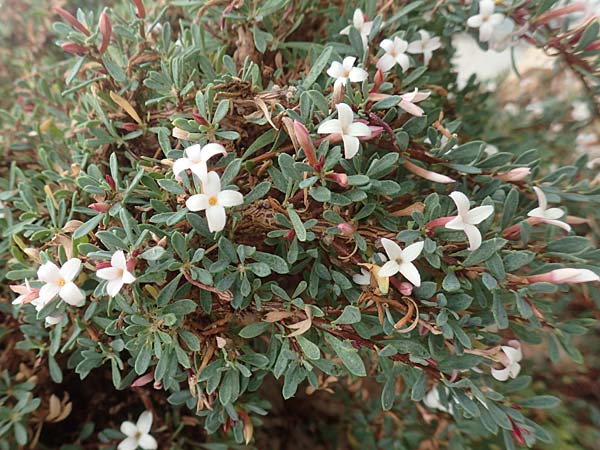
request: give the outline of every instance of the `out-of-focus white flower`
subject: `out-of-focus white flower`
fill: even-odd
[[[470,202],[466,195],[456,190],[449,195],[455,203],[459,214],[452,220],[445,224],[446,228],[454,230],[461,230],[465,232],[469,242],[469,250],[474,251],[480,247],[482,240],[481,234],[476,225],[488,218],[492,214],[494,210],[493,206],[489,205],[485,205],[470,209]]]
[[[385,39],[380,43],[380,47],[386,52],[377,62],[376,67],[384,72],[391,70],[397,63],[402,67],[403,72],[407,70],[410,65],[410,61],[408,57],[405,53],[408,48],[408,43],[404,40],[396,36],[393,40],[389,39]]]
[[[39,279],[45,283],[39,291],[39,297],[35,303],[39,310],[41,309],[58,295],[65,302],[73,306],[79,307],[83,305],[85,301],[85,294],[73,281],[80,271],[82,262],[77,258],[71,258],[59,269],[53,262],[47,262],[39,268],[37,274]]]
[[[136,279],[127,267],[127,261],[124,252],[120,250],[112,254],[110,266],[97,270],[96,275],[100,278],[108,281],[106,287],[106,291],[110,297],[115,297],[124,285],[133,283]]]
[[[340,31],[340,35],[349,35],[351,27],[357,28],[362,40],[363,48],[366,48],[368,44],[368,38],[372,28],[373,22],[365,20],[365,16],[361,9],[357,8],[354,12],[353,17],[353,23]]]
[[[338,103],[336,107],[338,114],[338,118],[325,121],[318,128],[317,133],[333,135],[337,137],[341,136],[344,146],[344,155],[346,159],[350,159],[358,153],[359,147],[359,137],[370,137],[372,132],[370,128],[365,123],[359,122],[354,122],[354,114],[350,106],[344,103]]]
[[[525,110],[530,113],[532,117],[536,118],[542,116],[544,113],[544,107],[542,102],[540,101],[536,101],[532,102],[526,106]]]
[[[400,95],[401,100],[398,106],[407,112],[415,116],[419,117],[423,115],[424,110],[415,104],[428,98],[431,94],[429,91],[421,92],[418,91],[417,87],[413,92],[411,92]]]
[[[426,395],[423,400],[424,404],[431,409],[436,409],[446,413],[453,414],[453,406],[451,401],[447,408],[442,404],[437,386],[434,386]],[[443,387],[447,395],[449,393],[449,389],[447,387]]]
[[[438,36],[432,36],[425,30],[418,30],[421,37],[421,40],[416,40],[410,43],[407,48],[408,53],[415,54],[424,54],[424,63],[427,67],[432,56],[433,52],[441,47],[441,42]]]
[[[118,450],[135,450],[139,447],[145,450],[153,450],[157,449],[157,442],[153,436],[149,433],[152,425],[153,417],[151,411],[144,411],[139,417],[136,424],[127,420],[121,424],[120,431],[127,436],[124,440],[119,443]]]
[[[208,169],[207,164],[208,160],[217,155],[226,155],[227,153],[225,149],[221,144],[210,143],[202,147],[198,144],[187,147],[184,151],[184,157],[176,160],[173,166],[173,171],[176,177],[185,170],[189,169],[202,181],[204,181],[207,175]]]
[[[224,229],[226,222],[226,213],[225,208],[241,205],[243,202],[243,195],[239,192],[231,190],[221,190],[221,183],[219,175],[216,172],[212,171],[207,174],[206,181],[202,183],[202,193],[190,196],[186,201],[186,205],[190,211],[205,211],[209,229],[213,233]]]
[[[363,69],[358,67],[354,67],[354,65],[356,58],[352,56],[345,57],[342,62],[337,61],[333,61],[327,72],[330,77],[335,78],[334,86],[340,86],[338,85],[346,86],[348,80],[351,82],[362,82],[368,78],[368,73]]]
[[[415,286],[419,287],[421,283],[420,275],[416,267],[412,262],[420,255],[424,246],[424,241],[416,242],[408,246],[403,250],[400,246],[391,240],[383,237],[381,241],[387,255],[389,261],[384,264],[379,271],[378,275],[381,277],[390,277],[400,273]]]
[[[572,104],[572,108],[571,115],[574,120],[579,121],[587,121],[591,116],[591,114],[587,103],[583,101],[574,101]]]
[[[487,144],[484,149],[484,152],[489,156],[496,154],[499,150],[498,147],[495,146],[490,144]]]
[[[499,24],[493,28],[493,32],[489,41],[489,48],[497,52],[501,52],[507,49],[513,42],[515,24],[513,20],[507,17],[506,16]]]
[[[479,40],[482,42],[489,42],[494,31],[494,28],[501,24],[505,17],[504,14],[498,13],[494,13],[495,8],[495,4],[493,0],[481,0],[479,3],[479,14],[469,17],[467,21],[467,25],[472,28],[479,28]]]
[[[589,282],[600,281],[600,277],[594,272],[588,269],[570,268],[565,268],[561,269],[558,269],[542,274],[526,276],[527,281],[531,283],[542,282],[557,284],[575,284]]]
[[[501,346],[501,357],[504,368],[502,369],[491,368],[491,373],[494,378],[500,381],[506,381],[509,377],[513,379],[517,377],[521,369],[519,362],[522,360],[522,354],[520,342],[515,340],[510,340],[506,346]]]
[[[533,187],[537,197],[539,206],[528,213],[528,216],[540,219],[545,223],[559,227],[567,231],[571,230],[570,225],[564,222],[559,220],[565,213],[559,208],[547,208],[547,200],[543,191],[538,187]]]

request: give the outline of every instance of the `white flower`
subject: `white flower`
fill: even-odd
[[[58,295],[63,300],[70,305],[79,307],[83,305],[85,301],[85,294],[73,281],[79,273],[82,263],[80,259],[76,258],[71,258],[59,269],[53,262],[47,262],[39,268],[37,274],[39,279],[45,283],[39,291],[39,299],[31,303],[36,304],[38,310],[40,310]]]
[[[415,104],[426,99],[430,96],[430,92],[419,92],[417,87],[413,92],[411,92],[400,95],[402,101],[397,105],[407,112],[415,116],[419,117],[423,115],[424,110]]]
[[[380,43],[380,47],[386,52],[377,62],[376,67],[384,72],[391,70],[398,63],[402,68],[403,72],[409,68],[410,64],[409,58],[405,53],[408,48],[408,43],[399,37],[395,37],[393,41],[390,39],[385,39]]]
[[[368,73],[363,69],[358,67],[354,67],[354,64],[357,58],[350,56],[344,58],[342,62],[334,61],[326,72],[330,77],[335,78],[335,86],[340,86],[338,85],[346,86],[348,79],[352,82],[362,82],[368,78]]]
[[[453,415],[453,407],[452,402],[449,402],[448,408],[441,404],[439,392],[437,386],[434,386],[426,395],[423,400],[423,403],[428,407],[432,409],[436,409]],[[448,396],[449,391],[448,387],[443,388]]]
[[[127,263],[124,252],[120,250],[114,253],[111,258],[110,267],[107,267],[97,270],[96,275],[100,278],[108,281],[106,287],[107,294],[111,297],[115,297],[124,285],[133,283],[136,279],[131,272],[128,271],[127,267]]]
[[[371,285],[371,271],[365,268],[361,268],[361,274],[353,274],[353,280],[356,284],[361,285]],[[384,254],[379,252],[376,255],[381,262],[386,262],[387,258]],[[368,260],[372,264],[377,264],[375,258],[375,254]]]
[[[173,171],[176,177],[182,172],[189,169],[202,181],[206,178],[208,170],[207,165],[208,160],[217,155],[226,155],[226,150],[221,144],[210,143],[202,147],[198,144],[187,147],[184,151],[185,156],[175,161],[173,167]]]
[[[119,443],[118,450],[134,450],[140,447],[145,450],[153,450],[157,449],[157,442],[154,437],[149,434],[152,424],[153,417],[151,411],[144,411],[139,417],[136,424],[129,421],[126,421],[121,424],[120,431],[128,437]]]
[[[387,238],[382,238],[381,242],[389,259],[380,269],[378,275],[381,277],[390,277],[399,272],[409,281],[414,285],[418,287],[421,283],[420,273],[412,262],[419,256],[423,249],[424,245],[423,241],[413,243],[402,250],[399,245]]]
[[[38,296],[39,290],[31,287],[28,280],[26,278],[24,285],[11,285],[10,288],[13,292],[20,294],[19,296],[12,301],[12,305],[18,305],[30,303],[35,300]]]
[[[557,226],[567,231],[571,230],[570,225],[557,219],[559,219],[565,214],[560,208],[547,208],[547,200],[543,191],[537,187],[533,187],[538,200],[539,206],[528,213],[528,216],[541,219],[545,223]]]
[[[408,45],[407,49],[408,53],[415,54],[424,54],[424,63],[427,67],[432,56],[433,51],[437,50],[441,47],[441,43],[440,38],[436,36],[432,37],[430,35],[426,30],[418,30],[419,34],[421,35],[421,39],[412,42]]]
[[[353,24],[346,27],[340,31],[340,35],[349,35],[351,27],[357,28],[362,40],[363,48],[366,48],[368,44],[368,38],[372,28],[373,22],[371,21],[365,21],[365,17],[361,9],[357,8],[354,12],[353,17]]]
[[[190,211],[200,211],[205,210],[209,229],[212,232],[220,231],[224,229],[226,222],[226,216],[225,207],[231,207],[243,204],[243,195],[239,192],[231,190],[227,190],[221,191],[221,182],[219,176],[216,172],[212,171],[207,174],[206,179],[202,186],[202,193],[190,196],[186,201],[186,205]]]
[[[519,362],[522,358],[521,346],[518,340],[510,340],[507,346],[501,346],[501,351],[504,353],[503,360],[504,369],[498,369],[492,368],[491,373],[494,378],[500,381],[506,381],[509,377],[513,379],[517,377],[521,369]]]
[[[469,250],[473,251],[479,248],[482,241],[482,237],[480,232],[475,225],[479,224],[486,219],[493,213],[494,209],[491,205],[480,206],[470,210],[470,203],[465,194],[456,191],[449,194],[456,205],[458,212],[457,216],[445,225],[446,228],[454,230],[461,230],[465,232],[469,242]]]
[[[474,28],[479,28],[479,40],[482,42],[486,42],[490,40],[494,31],[494,28],[501,24],[505,17],[504,14],[498,13],[494,13],[495,5],[494,0],[481,0],[479,3],[479,14],[469,17],[467,21],[467,26]]]
[[[490,37],[489,44],[489,48],[497,52],[501,52],[508,48],[512,44],[513,40],[515,24],[513,20],[509,18],[504,18],[498,25],[493,28],[492,36]]]
[[[571,115],[574,120],[579,121],[587,121],[591,116],[591,114],[587,103],[583,101],[574,101],[572,104],[572,108]]]
[[[354,114],[350,106],[344,103],[338,103],[336,107],[338,114],[338,119],[331,119],[324,122],[318,128],[317,133],[322,134],[330,134],[339,136],[343,139],[345,159],[349,159],[355,156],[359,149],[359,141],[358,137],[371,137],[371,130],[365,123],[359,122],[353,122]]]
[[[50,315],[46,317],[45,318],[45,325],[48,326],[52,326],[57,324],[61,322],[64,316],[61,314],[57,315]]]

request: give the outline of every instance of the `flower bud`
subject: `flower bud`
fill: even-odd
[[[139,129],[139,125],[136,123],[131,123],[127,122],[122,124],[121,127],[122,128],[129,132],[135,131],[135,130]]]
[[[600,281],[600,277],[592,271],[587,269],[567,268],[558,269],[542,274],[529,276],[525,278],[531,283],[540,282],[545,282],[557,284],[572,284],[597,281]]]
[[[114,180],[111,175],[107,174],[105,176],[106,183],[107,182],[113,191],[117,191],[116,184]]]
[[[61,43],[61,48],[65,51],[72,54],[77,55],[79,56],[84,55],[88,52],[87,48],[79,44],[72,42],[66,42],[62,44]]]
[[[307,129],[300,121],[294,120],[293,124],[293,128],[296,139],[299,145],[303,150],[307,158],[310,165],[314,167],[317,165],[317,161],[312,141],[310,137],[309,133]]]
[[[111,205],[105,202],[98,202],[88,205],[89,208],[94,210],[100,213],[104,213],[108,212],[111,206]]]
[[[350,224],[346,223],[341,223],[337,225],[338,230],[340,231],[342,235],[347,236],[352,236],[355,231],[354,227]]]
[[[406,169],[419,176],[426,179],[434,182],[443,183],[453,183],[456,181],[451,178],[441,174],[427,170],[416,165],[407,160],[402,164]]]
[[[145,385],[153,381],[154,376],[152,372],[150,372],[136,379],[131,385],[131,387],[140,387]]]
[[[295,231],[293,230],[288,230],[288,231],[285,235],[285,239],[289,242],[290,242],[294,239],[295,235]]]
[[[109,44],[112,33],[112,27],[108,15],[106,14],[106,10],[103,10],[100,16],[99,23],[99,29],[102,36],[102,42],[99,50],[100,54],[105,52]]]
[[[407,282],[400,282],[399,285],[399,291],[402,295],[406,296],[410,296],[411,295],[413,290],[413,286],[411,283]]]
[[[508,182],[519,181],[525,178],[531,174],[531,169],[527,167],[521,167],[519,168],[515,168],[503,173],[499,173],[496,178],[500,179],[500,180]]]
[[[326,177],[333,180],[337,183],[342,187],[347,187],[348,185],[348,177],[346,174],[342,173],[327,173]]]
[[[137,15],[140,19],[144,19],[146,15],[145,8],[143,4],[142,0],[132,0],[132,1],[136,7],[137,11]]]
[[[204,117],[197,113],[192,113],[192,115],[193,119],[200,125],[207,126],[211,125],[209,123]]]
[[[56,5],[53,10],[66,21],[74,27],[83,33],[87,36],[90,36],[90,31],[70,13],[61,7]]]
[[[186,131],[180,128],[176,127],[174,127],[172,131],[172,136],[178,139],[184,140],[188,140],[189,138],[189,133]]]

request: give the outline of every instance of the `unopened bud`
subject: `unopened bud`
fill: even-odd
[[[411,295],[413,290],[413,286],[411,283],[407,282],[402,282],[400,283],[399,284],[399,291],[402,295],[406,296],[410,296]]]
[[[55,6],[54,11],[75,28],[82,32],[87,36],[90,36],[90,31],[70,13],[61,7],[59,6]]]
[[[519,181],[525,178],[531,174],[531,169],[527,167],[522,167],[516,168],[503,173],[498,173],[497,178],[503,181],[511,182],[515,181]]]
[[[289,242],[290,242],[294,239],[295,235],[295,231],[293,230],[288,230],[288,231],[285,235],[285,239]]]
[[[342,187],[347,187],[348,185],[348,177],[346,174],[342,173],[327,173],[326,177],[333,180],[337,183]]]
[[[103,10],[100,16],[99,23],[99,29],[102,36],[102,41],[101,45],[99,49],[100,53],[104,53],[108,47],[112,33],[112,28],[109,17],[106,13],[106,10]]]
[[[72,42],[66,42],[62,44],[61,43],[61,48],[65,51],[72,54],[77,55],[79,56],[84,55],[88,52],[87,48],[79,44]]]
[[[342,235],[347,236],[351,236],[353,235],[355,231],[354,227],[350,224],[346,223],[341,223],[337,225],[338,230],[340,231]]]
[[[145,9],[143,4],[142,0],[132,0],[132,1],[136,7],[137,13],[137,15],[140,19],[144,19],[146,15]]]
[[[105,202],[98,202],[88,205],[89,208],[94,210],[100,213],[104,213],[108,212],[111,206],[111,205]]]
[[[106,182],[107,182],[113,191],[117,191],[116,184],[112,176],[108,174],[106,174],[105,177]]]
[[[126,131],[131,132],[136,130],[139,129],[139,125],[136,123],[123,123],[121,126],[121,128],[125,129]]]
[[[309,164],[313,167],[317,166],[317,161],[314,149],[314,147],[307,128],[300,121],[294,120],[293,124],[293,128],[296,139],[299,145],[303,150],[308,160]]]
[[[197,113],[192,113],[192,115],[193,119],[200,125],[207,126],[211,125],[209,123],[204,117]]]
[[[189,132],[177,127],[174,127],[172,131],[172,136],[178,139],[185,140],[189,140]]]

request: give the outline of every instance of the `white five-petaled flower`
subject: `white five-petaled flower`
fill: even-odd
[[[398,63],[402,68],[403,72],[407,70],[410,65],[410,61],[408,57],[405,53],[408,48],[408,43],[404,40],[396,36],[393,40],[389,39],[385,39],[380,43],[380,47],[386,52],[377,62],[376,67],[384,72],[391,70]]]
[[[153,417],[151,411],[144,411],[139,417],[136,423],[128,421],[123,422],[120,427],[120,431],[127,436],[124,440],[119,443],[118,450],[134,450],[140,447],[145,450],[153,450],[157,449],[157,442],[153,436],[149,433],[152,425]]]
[[[501,346],[501,351],[503,354],[501,357],[504,368],[502,369],[496,369],[492,367],[491,373],[494,378],[500,381],[506,381],[509,377],[513,379],[517,377],[521,369],[520,362],[522,358],[522,354],[520,342],[515,340],[510,340],[506,346]]]
[[[371,21],[365,21],[365,16],[361,9],[357,8],[354,12],[353,17],[353,23],[340,31],[340,35],[349,35],[351,27],[357,28],[362,40],[363,48],[366,48],[368,43],[368,38],[372,28],[373,22]]]
[[[403,109],[407,112],[415,116],[419,117],[423,115],[424,110],[415,104],[428,98],[431,94],[429,91],[421,92],[418,91],[417,87],[413,92],[411,92],[400,95],[401,100],[398,106]]]
[[[79,273],[82,263],[80,259],[76,258],[71,258],[59,269],[53,262],[47,262],[40,267],[37,273],[39,280],[45,283],[39,291],[39,298],[34,301],[38,310],[40,310],[58,295],[65,302],[73,306],[79,307],[83,305],[85,301],[85,294],[73,281]]]
[[[539,206],[528,213],[528,216],[540,219],[545,223],[557,226],[567,231],[571,230],[570,225],[564,222],[559,220],[565,213],[559,208],[547,208],[547,200],[543,190],[537,187],[533,187],[538,200]]]
[[[107,280],[106,291],[110,297],[115,297],[124,285],[133,283],[136,279],[127,267],[127,261],[124,253],[122,250],[118,250],[112,255],[111,260],[110,267],[105,267],[97,270],[96,275],[103,280]]]
[[[424,63],[427,67],[432,56],[433,52],[441,47],[441,42],[439,37],[435,36],[431,37],[429,33],[425,30],[418,30],[419,33],[422,39],[411,42],[407,48],[408,53],[415,54],[424,54]]]
[[[473,251],[479,248],[482,242],[482,236],[476,225],[488,218],[492,214],[494,210],[493,206],[489,205],[481,206],[471,209],[469,199],[461,192],[456,191],[449,194],[456,205],[459,214],[445,225],[446,228],[454,230],[461,230],[465,232],[469,242],[469,250]]]
[[[205,182],[203,182],[202,193],[190,196],[186,201],[186,205],[190,211],[201,211],[205,210],[209,229],[213,233],[224,229],[226,222],[226,215],[225,208],[241,205],[243,202],[243,195],[239,192],[231,190],[221,190],[221,180],[216,172],[212,171],[207,174]]]
[[[208,160],[217,155],[226,155],[226,150],[221,144],[210,143],[202,147],[198,144],[187,147],[184,151],[184,157],[176,160],[173,166],[173,172],[177,178],[181,172],[189,169],[202,181],[204,181],[208,172],[207,164]]]
[[[501,24],[505,17],[503,13],[494,13],[495,8],[495,4],[493,0],[481,0],[479,3],[479,14],[469,17],[467,21],[467,26],[474,28],[479,28],[479,40],[483,43],[491,40],[494,31],[494,28]]]
[[[368,73],[363,69],[358,67],[354,67],[354,65],[356,58],[352,56],[349,56],[344,58],[342,62],[336,61],[333,62],[327,72],[330,77],[335,78],[335,85],[336,87],[340,85],[345,86],[348,80],[351,82],[362,82],[368,78]]]
[[[331,119],[324,122],[320,125],[317,131],[320,134],[327,134],[341,136],[344,146],[344,154],[346,159],[350,159],[356,155],[359,149],[359,141],[358,137],[370,137],[372,132],[366,124],[361,122],[354,122],[354,114],[350,106],[344,103],[338,103],[336,107],[338,114],[338,119]]]
[[[416,242],[408,246],[403,250],[400,246],[391,240],[386,238],[382,238],[381,242],[389,259],[380,269],[378,275],[381,277],[391,277],[399,272],[409,281],[414,285],[419,287],[421,283],[420,273],[412,262],[420,255],[424,246],[424,241]]]

